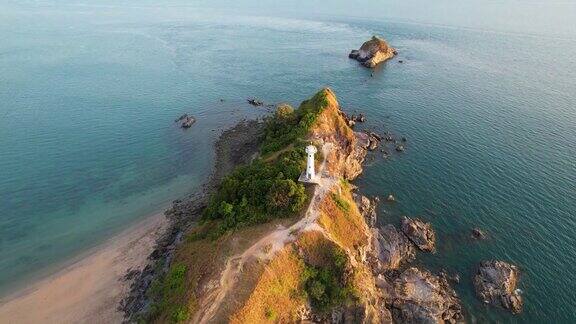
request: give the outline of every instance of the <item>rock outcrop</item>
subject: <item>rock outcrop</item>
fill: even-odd
[[[455,323],[463,320],[461,304],[455,292],[444,278],[436,276],[427,271],[416,269],[418,268],[409,268],[400,275],[394,282],[393,287],[391,305],[393,318],[396,323]]]
[[[368,198],[362,195],[354,193],[353,196],[355,202],[358,208],[360,213],[364,218],[368,226],[372,227],[376,226],[377,219],[376,208],[376,201]]]
[[[509,310],[515,314],[521,312],[523,303],[519,290],[517,287],[519,272],[516,266],[510,264],[502,261],[492,261],[481,262],[477,270],[473,280],[477,295],[483,302],[502,307]]]
[[[196,120],[192,117],[187,114],[184,114],[174,121],[177,123],[180,123],[180,127],[183,128],[189,128],[194,124]]]
[[[368,135],[358,132],[354,132],[343,117],[336,97],[331,89],[325,88],[318,93],[311,99],[302,104],[310,102],[314,104],[323,106],[322,112],[318,116],[314,125],[309,132],[309,140],[320,145],[327,143],[331,143],[334,147],[327,153],[325,170],[330,174],[337,177],[342,177],[348,180],[356,178],[362,171],[362,164],[365,158],[370,142]]]
[[[355,59],[360,62],[364,66],[369,68],[373,68],[380,63],[385,61],[391,58],[397,54],[396,50],[388,45],[386,41],[374,35],[370,40],[363,43],[359,50],[352,50],[349,55],[349,58]]]
[[[435,252],[435,234],[430,223],[426,223],[418,219],[415,219],[404,216],[402,220],[401,228],[404,233],[420,250],[428,252]]]
[[[397,269],[404,263],[412,261],[415,256],[415,249],[413,244],[409,241],[405,235],[401,233],[392,225],[388,224],[380,230],[376,229],[373,229],[373,244],[374,252],[377,257],[378,263],[374,268],[378,270],[375,272],[383,272],[384,270]]]
[[[486,236],[485,232],[478,228],[474,228],[473,230],[472,228],[471,234],[472,238],[480,240],[486,238]]]

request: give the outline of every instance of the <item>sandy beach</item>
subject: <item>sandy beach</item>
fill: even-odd
[[[57,273],[34,284],[30,287],[6,298],[0,302],[0,323],[75,323],[81,322],[96,323],[120,323],[123,319],[123,313],[117,310],[120,301],[130,289],[130,281],[122,280],[129,269],[142,269],[147,263],[147,258],[153,250],[157,239],[168,226],[168,221],[162,213],[148,217],[99,246],[95,248],[77,261]]]

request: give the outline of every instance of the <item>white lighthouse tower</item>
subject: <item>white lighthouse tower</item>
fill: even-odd
[[[307,154],[307,159],[306,176],[306,180],[311,181],[315,180],[315,169],[314,165],[315,161],[314,159],[314,155],[317,151],[316,147],[312,145],[310,145],[306,147],[305,151]]]

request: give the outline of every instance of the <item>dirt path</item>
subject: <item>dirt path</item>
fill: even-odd
[[[207,323],[212,319],[230,290],[236,282],[246,262],[254,258],[266,260],[271,259],[274,254],[280,250],[287,244],[295,240],[299,232],[310,230],[323,230],[316,222],[319,215],[318,208],[319,204],[325,196],[337,182],[338,179],[324,173],[326,158],[333,146],[331,142],[323,145],[322,149],[324,158],[318,172],[319,179],[304,217],[288,228],[280,226],[276,229],[262,238],[242,253],[229,258],[223,271],[220,278],[219,285],[212,290],[207,296],[202,304],[201,310],[196,314],[192,321],[195,323]]]

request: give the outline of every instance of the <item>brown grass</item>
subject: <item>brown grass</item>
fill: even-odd
[[[182,264],[186,266],[185,293],[172,296],[169,296],[168,302],[173,305],[183,305],[187,310],[189,314],[188,318],[193,318],[198,309],[199,302],[198,298],[204,296],[206,284],[213,280],[218,280],[228,258],[244,251],[258,240],[281,224],[287,226],[296,221],[297,217],[288,219],[278,220],[265,224],[248,227],[223,236],[215,240],[207,239],[194,239],[194,233],[201,231],[202,227],[197,227],[188,233],[184,242],[178,247],[172,264]],[[172,314],[166,312],[158,315],[153,322],[160,323],[173,323]],[[257,275],[257,270],[253,269],[251,273]],[[244,287],[242,291],[252,291]],[[239,280],[246,283],[251,280]],[[236,294],[235,298],[243,297]]]
[[[350,251],[355,251],[361,246],[367,244],[368,238],[367,234],[368,228],[364,220],[352,198],[350,191],[344,186],[340,185],[324,198],[320,205],[320,215],[318,222],[331,236],[335,240],[344,248]],[[333,196],[339,197],[338,199],[348,203],[349,206],[348,211],[344,210],[338,205]]]
[[[282,323],[297,322],[297,310],[304,305],[305,299],[302,293],[301,281],[304,264],[291,245],[287,245],[282,251],[275,255],[271,262],[265,267],[261,277],[252,293],[241,309],[231,317],[230,323],[273,323],[277,322]]]

